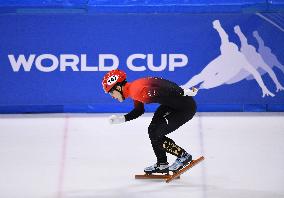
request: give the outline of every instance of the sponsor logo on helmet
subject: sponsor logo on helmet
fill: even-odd
[[[114,75],[110,76],[107,80],[107,85],[112,85],[117,82],[118,78],[118,76],[117,75]]]

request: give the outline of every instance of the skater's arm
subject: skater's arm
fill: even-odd
[[[137,118],[143,114],[145,112],[144,105],[143,103],[138,101],[134,101],[134,109],[130,112],[128,114],[124,115],[125,119],[125,121],[129,121]]]

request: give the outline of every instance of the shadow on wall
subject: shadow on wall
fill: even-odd
[[[270,91],[264,83],[261,75],[268,73],[276,87],[276,92],[283,91],[284,88],[278,80],[272,68],[275,66],[279,68],[284,74],[284,66],[280,63],[275,55],[271,51],[271,49],[264,45],[264,43],[256,30],[252,33],[259,43],[259,52],[257,52],[255,47],[248,44],[246,37],[241,30],[240,26],[236,25],[234,28],[235,33],[237,34],[241,42],[240,51],[236,44],[230,41],[228,35],[221,25],[219,19],[212,22],[214,29],[218,32],[221,39],[221,43],[220,50],[221,54],[213,60],[198,74],[192,77],[186,84],[182,85],[183,88],[199,87],[199,89],[211,89],[226,84],[233,84],[243,80],[255,80],[262,91],[262,97],[269,96],[275,97],[275,94]]]

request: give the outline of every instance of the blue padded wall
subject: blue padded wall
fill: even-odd
[[[101,79],[108,69],[117,67],[126,71],[130,81],[146,76],[155,76],[162,77],[183,85],[192,80],[202,77],[203,71],[214,70],[194,86],[201,87],[199,94],[195,98],[198,104],[198,111],[284,111],[284,92],[280,89],[284,82],[284,68],[278,65],[284,65],[284,24],[283,1],[236,1],[142,0],[118,0],[114,1],[104,0],[91,1],[79,0],[34,0],[24,1],[0,0],[0,113],[81,112],[126,112],[132,109],[132,101],[127,99],[124,106],[115,101],[108,95],[104,93],[101,87]],[[255,55],[262,58],[270,68],[265,70],[254,64],[254,60],[248,64],[254,66],[256,71],[242,68],[245,54],[241,55],[241,50],[245,40],[250,47],[255,50]],[[231,73],[236,67],[239,68],[232,78],[218,84],[218,74],[225,71]],[[223,59],[225,37],[235,52]],[[147,111],[153,111],[157,106],[149,104]],[[246,40],[236,32],[238,25]],[[260,75],[261,80],[257,80],[252,74],[256,72]],[[218,20],[224,32],[215,24]],[[240,55],[236,60],[234,53]],[[176,55],[180,58],[170,59]],[[272,59],[277,62],[271,63]],[[138,54],[136,58],[130,59]]]

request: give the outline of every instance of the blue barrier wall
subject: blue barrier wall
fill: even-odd
[[[132,109],[132,100],[126,100],[124,104],[120,104],[104,93],[101,87],[101,80],[104,74],[110,69],[119,68],[127,72],[129,81],[146,76],[156,76],[166,78],[186,87],[196,86],[200,88],[199,94],[195,97],[198,104],[198,111],[284,111],[284,106],[284,53],[284,15],[282,11],[268,13],[252,11],[246,8],[251,6],[255,9],[270,9],[272,3],[265,1],[236,1],[229,5],[231,11],[225,13],[221,10],[226,8],[225,1],[196,1],[195,5],[186,1],[167,1],[163,4],[159,1],[88,1],[88,5],[83,1],[28,1],[30,5],[12,1],[0,2],[0,88],[0,113],[38,112],[126,112]],[[153,111],[157,105],[147,105],[147,111]],[[77,7],[85,12],[78,12]],[[222,7],[215,8],[216,3]],[[129,14],[122,11],[135,12]],[[212,9],[216,11],[207,13]],[[156,13],[148,13],[156,10]],[[178,5],[173,8],[172,4]],[[212,4],[211,8],[208,2]]]

